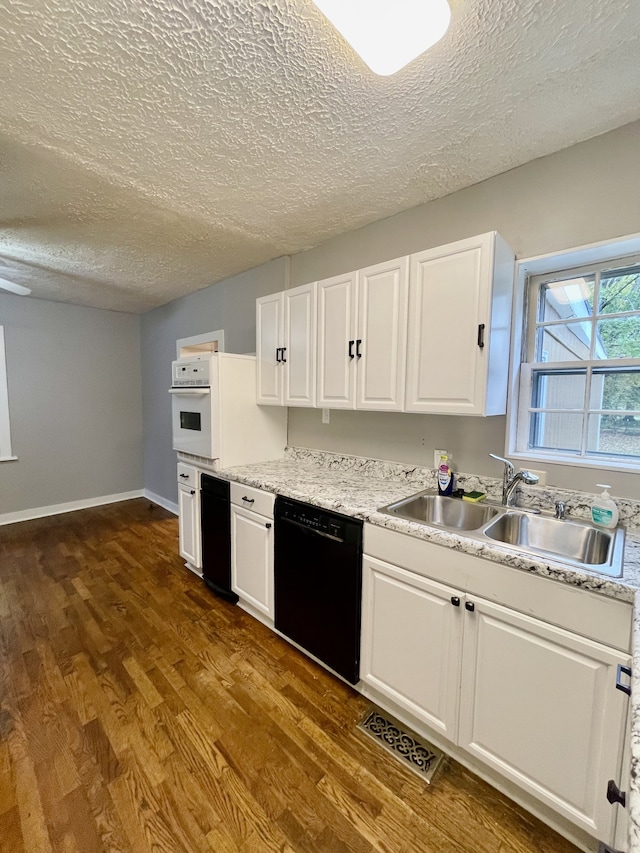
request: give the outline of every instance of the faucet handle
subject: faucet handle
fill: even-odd
[[[566,514],[569,509],[564,501],[560,500],[555,500],[555,517],[559,519],[565,519]]]

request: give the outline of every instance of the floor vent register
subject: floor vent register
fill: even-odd
[[[387,751],[400,760],[424,781],[431,783],[432,779],[443,758],[443,753],[414,733],[404,728],[402,724],[377,710],[373,709],[367,712],[357,727],[378,743]]]

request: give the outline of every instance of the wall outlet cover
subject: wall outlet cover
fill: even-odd
[[[330,409],[324,408],[322,410],[322,423],[325,424],[329,424],[330,422]]]
[[[451,455],[448,450],[434,449],[433,456],[433,466],[436,470],[440,464],[440,459],[442,455],[448,455],[448,461],[451,462]]]

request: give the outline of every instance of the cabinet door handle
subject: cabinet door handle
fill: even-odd
[[[286,363],[287,361],[286,357],[285,359],[285,354],[287,349],[288,348],[284,347],[282,348],[281,349],[281,354],[282,352],[281,359],[282,363]]]
[[[621,804],[623,808],[626,808],[626,792],[620,790],[614,780],[609,780],[607,784],[607,791],[606,796],[609,803],[613,804],[617,803]]]
[[[190,490],[190,494],[193,495],[197,494],[196,493],[196,491],[194,490]]]
[[[451,600],[451,604],[456,607],[460,607],[460,598],[456,596],[452,596],[450,600]]]
[[[244,502],[252,504],[255,502],[255,499],[249,498],[245,496],[243,496],[242,499]]]
[[[617,668],[616,679],[616,689],[620,690],[630,697],[631,693],[631,687],[628,685],[623,683],[621,679],[622,675],[627,675],[625,676],[631,677],[632,672],[631,667],[622,664],[618,664]]]
[[[484,348],[485,344],[484,342],[484,338],[485,324],[483,323],[478,325],[477,344],[480,349]]]
[[[271,523],[266,523],[265,525],[266,529],[271,529],[272,525]]]
[[[280,358],[280,354],[281,350],[280,348],[276,348],[276,363],[280,363],[281,359]]]
[[[355,342],[354,340],[350,340],[349,342],[348,349],[348,355],[350,359],[354,359],[353,348]]]
[[[472,612],[475,610],[475,606],[474,602],[470,601],[466,601],[465,604],[465,609],[470,612]]]
[[[362,353],[360,351],[360,346],[362,342],[362,340],[357,338],[356,343],[356,355],[357,359],[362,357]]]

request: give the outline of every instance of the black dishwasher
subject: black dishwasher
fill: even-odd
[[[201,525],[203,580],[212,591],[228,601],[236,604],[238,597],[231,589],[231,532],[230,509],[230,485],[228,481],[202,474],[201,479]]]
[[[275,545],[274,566],[275,628],[354,685],[359,679],[362,573],[362,521],[348,517],[287,498],[277,497],[275,504]]]

